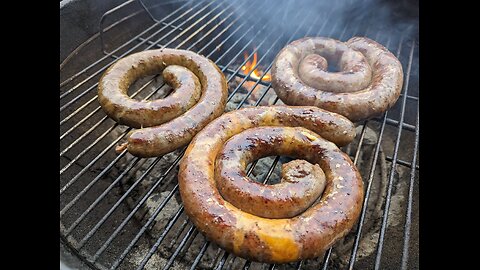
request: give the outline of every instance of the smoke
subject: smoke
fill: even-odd
[[[380,43],[388,41],[395,42],[401,37],[408,39],[418,36],[418,0],[308,0],[290,1],[268,0],[266,1],[254,1],[254,5],[242,5],[243,1],[238,1],[237,12],[239,16],[251,15],[259,23],[254,27],[259,31],[266,23],[268,30],[274,32],[269,41],[274,42],[277,37],[281,38],[281,44],[285,46],[285,42],[297,39],[306,36],[328,36],[345,41],[354,36],[365,36],[375,39],[381,37]],[[253,31],[247,38],[258,40],[257,31]],[[225,6],[232,1],[224,1]]]

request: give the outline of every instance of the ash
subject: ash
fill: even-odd
[[[130,262],[134,265],[139,265],[144,257],[159,238],[164,237],[156,252],[152,256],[146,265],[145,269],[158,269],[164,266],[175,251],[192,225],[184,213],[180,214],[167,234],[164,233],[170,222],[178,213],[182,203],[178,192],[173,190],[177,183],[178,165],[170,168],[183,149],[179,149],[160,158],[156,165],[152,165],[156,158],[142,159],[139,166],[132,170],[121,186],[123,193],[143,176],[143,180],[136,186],[126,202],[132,210],[154,184],[158,185],[134,215],[142,227],[152,217],[159,206],[163,206],[146,232],[149,239],[148,244],[142,243],[128,256]],[[362,266],[362,259],[371,257],[375,254],[386,192],[387,174],[387,166],[384,151],[380,149],[379,161],[375,164],[375,172],[372,179],[372,186],[362,233],[358,249],[356,266]],[[252,91],[254,83],[247,81],[236,92],[226,106],[226,111],[236,110],[243,101],[242,107],[254,106],[257,102],[260,106],[275,104],[283,104],[277,98],[273,89],[258,84]],[[203,235],[194,231],[178,254],[172,265],[172,269],[189,269],[195,260],[206,240]],[[365,189],[368,184],[368,176],[372,167],[375,145],[378,139],[375,127],[367,127],[365,136],[357,165],[364,181]],[[268,174],[274,161],[274,157],[266,157],[258,160],[250,176],[254,181],[263,182],[268,176],[268,184],[275,184],[279,182],[281,171],[281,165],[291,160],[287,157],[281,157],[272,171]],[[336,268],[345,268],[348,264],[354,241],[356,226],[351,232],[335,244],[332,251],[330,266]],[[405,197],[407,193],[406,182],[397,184],[392,196],[388,227],[402,226],[401,218],[404,214]],[[218,264],[224,255],[224,251],[210,242],[198,264],[196,269],[212,269]],[[242,269],[246,261],[240,258],[228,255],[223,269]],[[302,269],[318,269],[322,266],[323,256],[313,260],[306,260]],[[357,139],[342,150],[352,156],[356,148],[362,127],[357,128]],[[229,93],[233,93],[241,80],[237,79],[229,83]],[[296,269],[296,263],[277,266],[277,269]],[[134,158],[128,153],[119,164],[127,164]],[[266,265],[252,262],[251,269],[265,269]],[[403,168],[399,168],[395,179],[409,172]],[[154,166],[152,170],[148,172],[150,166]],[[123,166],[116,168],[121,171]],[[165,175],[168,169],[172,170]]]

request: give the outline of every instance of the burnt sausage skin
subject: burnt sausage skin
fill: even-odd
[[[349,157],[337,147],[348,144],[355,136],[354,124],[343,116],[311,106],[268,106],[241,109],[224,114],[207,125],[190,143],[181,162],[178,177],[181,197],[187,214],[198,229],[209,239],[228,251],[238,256],[259,262],[282,263],[317,257],[351,229],[359,216],[364,194],[361,176]],[[301,159],[284,164],[282,183],[271,186],[255,183],[245,177],[245,167],[252,159],[273,154],[284,154]],[[277,208],[294,209],[296,203],[306,208],[282,217],[286,213],[275,213],[276,218],[267,218],[273,200]],[[249,204],[261,205],[263,199],[265,208],[254,209]],[[319,188],[307,181],[319,181]],[[230,196],[234,200],[228,201],[224,195]],[[293,190],[285,189],[286,185]],[[304,194],[313,191],[314,194]],[[242,201],[237,198],[247,199]]]
[[[100,79],[98,90],[98,99],[101,106],[109,117],[121,124],[140,129],[129,133],[126,147],[131,154],[141,157],[147,157],[158,156],[172,151],[188,144],[193,137],[212,120],[223,113],[227,96],[227,85],[224,75],[214,63],[205,57],[189,51],[163,48],[162,49],[145,51],[133,54],[121,59],[107,69]],[[162,73],[165,82],[174,88],[174,92],[166,98],[150,101],[140,101],[128,97],[127,92],[130,85],[139,77]]]
[[[354,37],[344,43],[333,39],[321,37],[308,37],[294,41],[282,49],[275,58],[272,68],[272,86],[279,97],[287,105],[306,105],[315,106],[344,115],[352,121],[358,121],[371,118],[379,115],[393,106],[399,97],[403,83],[403,73],[402,66],[398,59],[382,45],[370,39],[362,37]],[[340,72],[331,72],[327,71],[328,63],[336,63]]]

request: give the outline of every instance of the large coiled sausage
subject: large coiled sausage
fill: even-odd
[[[227,85],[224,75],[214,63],[208,59],[190,51],[170,49],[162,49],[145,51],[133,54],[121,59],[107,69],[100,80],[98,88],[98,98],[101,106],[108,116],[120,123],[139,129],[131,132],[125,145],[131,154],[142,157],[158,156],[172,151],[188,144],[193,137],[212,120],[224,112],[227,95]],[[142,101],[131,99],[127,94],[129,86],[136,80],[141,77],[160,73],[162,70],[165,81],[175,89],[174,93],[164,99],[149,101]]]
[[[344,43],[333,39],[321,37],[306,37],[293,42],[282,49],[276,57],[272,69],[272,85],[279,98],[287,105],[309,105],[318,107],[341,114],[353,121],[357,121],[370,118],[379,115],[394,105],[400,95],[403,82],[403,73],[402,66],[398,59],[382,45],[370,39],[362,37],[354,37]],[[331,66],[335,63],[340,72],[329,72],[327,68],[329,61]]]
[[[314,107],[269,106],[242,109],[224,114],[210,123],[192,140],[181,162],[178,176],[181,197],[187,214],[198,229],[218,245],[240,257],[256,261],[274,263],[285,263],[319,256],[338,239],[350,230],[359,216],[364,195],[362,179],[349,157],[337,147],[351,142],[355,136],[354,124],[343,116]],[[281,183],[276,185],[265,185],[251,181],[246,177],[245,168],[252,160],[269,155],[286,155],[300,159],[284,164]]]

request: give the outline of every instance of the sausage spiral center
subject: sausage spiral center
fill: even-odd
[[[396,57],[380,44],[367,38],[359,37],[352,38],[345,43],[337,40],[321,37],[307,37],[290,43],[279,52],[272,67],[272,85],[279,98],[287,105],[304,105],[315,106],[341,114],[353,121],[357,121],[370,118],[379,115],[394,105],[400,94],[403,81],[403,72],[401,64]],[[328,66],[337,64],[339,72],[328,72]]]
[[[348,156],[337,147],[351,142],[355,136],[354,124],[343,116],[314,107],[269,106],[243,109],[224,114],[210,123],[192,140],[181,162],[178,176],[181,197],[187,214],[198,229],[210,239],[228,251],[238,256],[255,261],[275,263],[285,263],[319,256],[338,239],[349,231],[359,216],[363,199],[363,183],[359,173]],[[287,155],[300,159],[284,164],[282,182],[276,185],[265,185],[251,181],[245,176],[245,166],[251,161],[260,157],[273,154]]]
[[[259,216],[269,218],[288,218],[304,212],[321,194],[325,187],[325,174],[318,164],[318,154],[315,150],[313,141],[317,138],[308,129],[300,128],[284,127],[280,128],[270,127],[260,127],[246,130],[234,136],[227,141],[223,149],[219,154],[215,169],[217,185],[222,196],[229,202],[243,211]],[[273,155],[283,155],[302,159],[289,162],[282,167],[282,177],[279,185],[265,185],[252,181],[246,176],[245,169],[249,163],[259,158]]]
[[[101,77],[98,88],[98,99],[101,106],[108,116],[119,123],[141,129],[133,131],[129,134],[126,146],[129,152],[136,156],[145,157],[158,156],[172,151],[189,143],[193,136],[212,120],[223,113],[227,96],[227,84],[223,74],[215,64],[206,58],[190,51],[170,49],[162,49],[145,51],[133,54],[121,59],[111,66],[107,70]],[[165,82],[174,88],[174,93],[165,98],[151,101],[139,101],[128,97],[127,92],[130,85],[139,77],[162,73]]]

